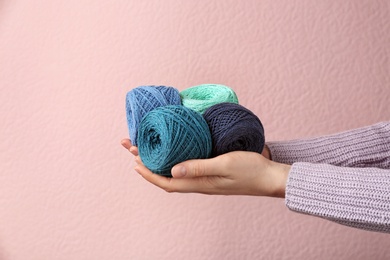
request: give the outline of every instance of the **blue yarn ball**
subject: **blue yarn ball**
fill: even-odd
[[[148,113],[142,120],[139,127],[137,139],[139,156],[146,167],[153,172],[160,175],[171,177],[171,170],[173,166],[181,162],[191,159],[200,159],[210,157],[212,146],[211,134],[207,123],[201,114],[190,109],[180,105],[174,106],[166,106],[157,108]]]
[[[170,105],[181,105],[181,99],[178,90],[172,87],[166,86],[140,86],[129,91],[126,96],[126,107],[127,121],[129,132],[130,139],[133,145],[137,145],[137,133],[139,124],[144,116],[149,112],[158,107]]]
[[[212,150],[212,157],[234,151],[249,151],[261,153],[264,147],[265,141],[263,125],[258,117],[248,109],[241,105],[233,103],[221,103],[208,108],[203,115],[209,126],[212,136],[213,147]]]

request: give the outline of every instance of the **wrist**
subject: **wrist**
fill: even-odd
[[[275,180],[274,193],[273,191],[272,197],[285,198],[285,194],[288,176],[291,169],[291,165],[273,162],[272,171],[272,175],[274,176]]]

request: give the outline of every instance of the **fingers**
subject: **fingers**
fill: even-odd
[[[194,160],[190,160],[179,164],[173,167],[172,172],[172,176],[176,178],[193,178],[197,177],[218,175],[221,176],[225,172],[221,170],[221,165],[224,165],[224,163],[220,161],[223,160],[223,157],[217,157],[210,159]],[[130,139],[123,139],[121,142],[122,146],[135,156],[136,163],[142,165],[142,162],[139,156],[138,149],[137,147],[132,145]]]
[[[130,140],[131,139],[122,139],[121,142],[122,146],[128,150],[130,150],[128,151],[134,155],[134,156],[138,156],[138,148],[135,146],[133,146]]]
[[[130,149],[131,145],[132,145],[130,139],[122,139],[121,141],[122,147],[123,145],[126,149]]]
[[[159,175],[152,172],[145,166],[143,164],[139,155],[135,155],[135,161],[136,165],[134,169],[147,181],[168,192],[175,192],[190,193],[192,192],[208,194],[215,193],[215,189],[213,189],[214,184],[211,180],[215,177],[217,179],[222,177],[220,176],[210,176],[213,174],[217,175],[218,171],[215,166],[217,164],[213,159],[201,160],[192,160],[181,163],[172,169],[172,173],[174,178],[170,178]]]
[[[134,168],[136,172],[137,172],[146,180],[151,183],[167,191],[168,192],[173,192],[173,189],[171,188],[170,181],[171,183],[171,178],[164,177],[157,174],[152,173],[148,168],[143,165],[138,165]]]
[[[130,152],[131,153],[135,156],[139,156],[138,149],[136,146],[131,146],[129,150]]]
[[[139,155],[137,155],[136,157],[135,155],[135,160],[136,164],[141,165],[143,165],[142,161]]]
[[[221,156],[209,159],[205,159],[191,160],[175,165],[172,169],[171,173],[174,178],[193,178],[207,176],[225,176],[226,173],[223,169],[224,165],[227,165],[223,162],[225,161],[224,157]]]
[[[168,192],[172,192],[193,193],[193,192],[207,194],[223,194],[224,189],[215,189],[230,178],[224,178],[227,174],[229,166],[225,163],[230,161],[228,157],[220,156],[209,159],[202,159],[185,161],[175,166],[171,171],[173,178],[169,178],[153,173],[145,166],[143,164],[138,152],[138,148],[132,145],[130,139],[123,139],[121,142],[122,146],[129,150],[135,157],[134,159],[136,164],[135,169],[144,179]]]
[[[137,165],[134,170],[139,173],[145,180],[170,193],[173,192],[189,193],[193,193],[214,194],[218,192],[218,190],[214,188],[213,182],[207,179],[214,177],[207,177],[191,179],[192,178],[185,178],[179,179],[164,177],[160,175],[155,174],[148,169],[143,165]],[[216,178],[220,177],[214,176]]]

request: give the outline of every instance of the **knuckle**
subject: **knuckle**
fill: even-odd
[[[170,193],[171,193],[175,192],[171,189],[167,188],[166,187],[165,192]]]
[[[168,193],[172,193],[176,191],[173,186],[174,185],[170,185],[172,184],[170,181],[166,183],[162,183],[160,186],[164,191]]]
[[[175,191],[172,187],[166,186],[162,188],[166,191],[164,192],[171,193],[175,192]]]
[[[192,164],[192,170],[194,177],[200,177],[205,175],[205,168],[203,163],[200,162],[202,161],[197,161]]]

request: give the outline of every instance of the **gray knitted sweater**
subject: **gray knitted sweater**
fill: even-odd
[[[390,122],[383,122],[374,125],[323,137],[281,142],[270,142],[266,144],[270,149],[273,160],[281,163],[292,164],[286,187],[285,202],[288,208],[294,211],[321,217],[345,225],[368,230],[390,233]]]

